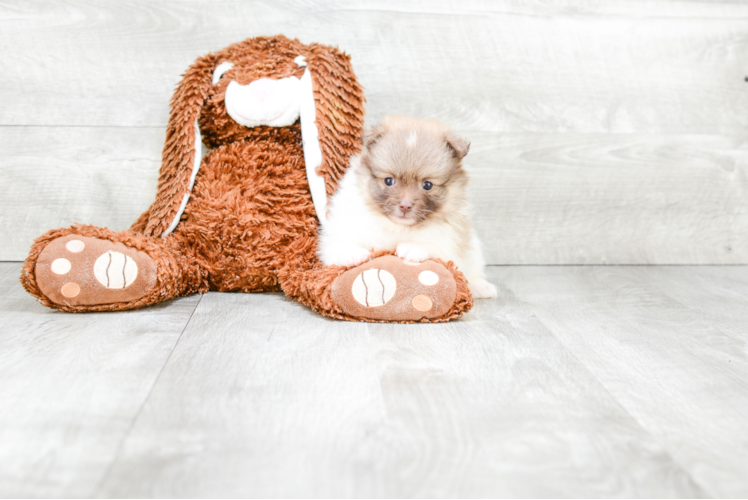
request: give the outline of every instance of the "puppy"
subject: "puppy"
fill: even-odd
[[[462,158],[468,153],[469,143],[457,137],[442,123],[398,116],[387,116],[381,123],[366,134],[362,152],[351,159],[351,163],[330,203],[327,223],[322,227],[317,254],[325,265],[356,266],[368,260],[371,251],[396,248],[396,254],[407,261],[420,262],[433,257],[454,262],[467,278],[474,298],[493,298],[497,296],[496,287],[485,280],[483,256],[480,243],[472,227],[467,190],[468,176],[461,164]]]

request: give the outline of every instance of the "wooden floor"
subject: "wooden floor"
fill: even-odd
[[[586,266],[490,267],[490,278],[500,286],[500,299],[480,302],[468,318],[445,325],[374,325],[326,320],[280,294],[209,294],[181,299],[139,311],[77,315],[55,312],[39,305],[20,288],[18,263],[3,263],[0,272],[0,497],[193,496],[432,497],[485,496],[746,497],[748,486],[748,266]]]

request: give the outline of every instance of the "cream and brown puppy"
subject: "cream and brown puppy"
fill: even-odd
[[[474,298],[493,298],[497,296],[496,287],[485,280],[483,256],[480,243],[472,227],[467,189],[468,177],[461,163],[469,148],[470,143],[456,136],[443,123],[398,116],[388,116],[377,126],[365,134],[363,151],[351,159],[351,164],[330,203],[327,222],[322,226],[318,252],[323,264],[330,265],[355,266],[367,261],[372,251],[396,248],[397,255],[409,262],[421,262],[432,257],[454,262],[466,277]]]

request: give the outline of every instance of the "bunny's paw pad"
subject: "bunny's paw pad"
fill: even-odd
[[[400,258],[390,255],[386,255],[349,270],[339,276],[332,284],[332,298],[346,314],[353,317],[378,321],[419,321],[437,318],[448,312],[456,300],[456,284],[453,274],[441,264],[430,260],[419,263],[407,262]]]
[[[72,234],[55,239],[43,249],[36,262],[35,271],[37,285],[43,294],[55,303],[71,306],[90,305],[131,302],[143,297],[155,286],[157,274],[157,266],[148,254],[128,247],[122,243]]]

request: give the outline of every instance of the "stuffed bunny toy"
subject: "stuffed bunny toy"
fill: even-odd
[[[388,252],[375,253],[369,261],[352,269],[322,265],[316,257],[318,225],[325,223],[326,206],[353,155],[360,151],[363,132],[364,96],[347,55],[334,48],[276,36],[252,38],[199,58],[186,72],[173,96],[155,201],[126,232],[85,225],[53,230],[36,239],[23,266],[21,281],[28,292],[47,306],[69,312],[102,311],[133,309],[208,290],[228,292],[280,291],[326,316],[347,320],[403,322],[444,321],[459,317],[473,305],[465,277],[450,263],[432,260],[413,266]],[[211,150],[201,159],[201,142]]]

